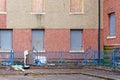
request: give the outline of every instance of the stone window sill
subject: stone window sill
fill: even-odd
[[[0,14],[7,14],[7,12],[0,12]]]
[[[108,36],[107,39],[115,39],[117,37],[115,36]]]
[[[74,53],[78,53],[76,52],[80,53],[84,53],[84,50],[70,50],[69,52]]]

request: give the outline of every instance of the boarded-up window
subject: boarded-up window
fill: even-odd
[[[83,11],[83,0],[70,0],[70,12],[74,13],[78,12],[76,13],[82,13]]]
[[[32,12],[35,12],[40,13],[44,12],[45,9],[44,4],[44,0],[32,0]]]
[[[38,50],[39,51],[44,50],[44,30],[32,30],[32,47]]]
[[[0,0],[0,12],[6,12],[6,0]]]
[[[110,36],[115,36],[115,13],[111,13],[110,15],[109,13],[110,21]]]
[[[82,30],[71,30],[70,35],[70,46],[71,50],[75,50],[76,51],[81,50],[82,46]]]
[[[0,49],[3,50],[8,50],[12,49],[12,30],[0,30]]]

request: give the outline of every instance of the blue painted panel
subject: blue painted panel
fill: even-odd
[[[5,50],[12,49],[12,30],[0,30],[0,46],[2,50]]]
[[[113,13],[111,14],[110,15],[110,36],[115,36],[115,14]]]
[[[82,31],[80,30],[71,30],[70,37],[70,44],[71,50],[80,50],[82,47]]]
[[[32,30],[32,47],[33,47],[38,50],[44,50],[44,30]]]

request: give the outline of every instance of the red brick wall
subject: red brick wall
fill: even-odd
[[[45,50],[52,51],[50,50],[56,51],[63,50],[70,51],[70,30],[68,29],[59,30],[55,29],[46,29],[45,32],[45,40],[44,44],[45,46]],[[84,29],[83,32],[83,47],[82,47],[84,51],[87,47],[88,49],[88,46],[92,46],[93,49],[97,50],[98,48],[98,30],[96,29]],[[103,43],[102,45],[103,41],[102,36],[101,34],[101,50],[103,45]]]
[[[31,48],[31,30],[29,29],[14,29],[13,32],[13,50],[22,51],[27,50],[25,49],[30,50]]]
[[[91,46],[93,49],[98,50],[98,30],[96,29],[84,29],[83,32],[83,45],[84,43],[83,48],[85,49],[89,47],[87,46]],[[101,50],[102,48],[102,38],[101,40]],[[101,36],[102,36],[102,35],[101,34]]]
[[[47,51],[57,51],[61,50],[64,51],[62,50],[66,51],[70,51],[70,30],[68,29],[45,29],[45,40],[44,44],[46,52]],[[83,32],[83,50],[84,50],[90,46],[95,50],[98,50],[98,30],[96,29],[84,29]],[[72,59],[83,59],[83,54],[77,53],[79,54],[69,53],[63,53],[63,57],[65,58]],[[42,54],[44,55],[48,58],[57,58],[58,56],[58,54],[53,52],[54,53]],[[103,49],[102,46],[103,46],[102,43],[103,42],[101,38],[101,49]]]
[[[6,15],[2,14],[0,14],[0,28],[6,28]]]
[[[70,29],[45,29],[44,42],[44,47],[46,51],[53,51],[50,55],[50,53],[42,54],[44,55],[48,58],[57,58],[59,54],[55,53],[54,51],[70,51]],[[13,32],[13,49],[16,51],[23,51],[27,49],[28,50],[32,49],[31,48],[31,30],[29,29],[14,29]],[[98,49],[98,39],[97,35],[98,37],[97,33],[98,35],[97,29],[84,29],[83,32],[83,48],[85,51],[85,49],[89,47],[87,46],[92,46],[93,49],[96,50]],[[64,58],[73,59],[83,59],[83,54],[79,54],[78,52],[78,54],[70,53],[65,53],[63,54]]]
[[[65,50],[69,51],[70,47],[70,30],[66,29],[45,29],[45,40],[44,44],[45,46],[45,50],[50,51],[54,50],[53,51]]]
[[[105,0],[104,3],[104,10],[103,8],[104,12],[103,10],[104,14],[103,12],[104,16],[104,45],[118,44],[120,44],[120,0]],[[109,18],[108,14],[113,13],[111,12],[115,12],[116,24],[115,22],[116,28],[116,38],[112,39],[107,39],[107,38],[109,35]]]

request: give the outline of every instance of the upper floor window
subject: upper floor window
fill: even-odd
[[[115,36],[115,13],[111,13],[110,15],[109,13],[109,24],[110,22],[109,26],[110,24],[109,29],[109,36]]]
[[[83,12],[83,0],[70,0],[70,13],[75,14],[82,14]]]
[[[0,13],[2,13],[6,12],[6,0],[0,0]]]
[[[43,14],[45,11],[45,4],[44,6],[45,3],[44,2],[46,1],[42,0],[32,0],[32,13],[35,14]]]

